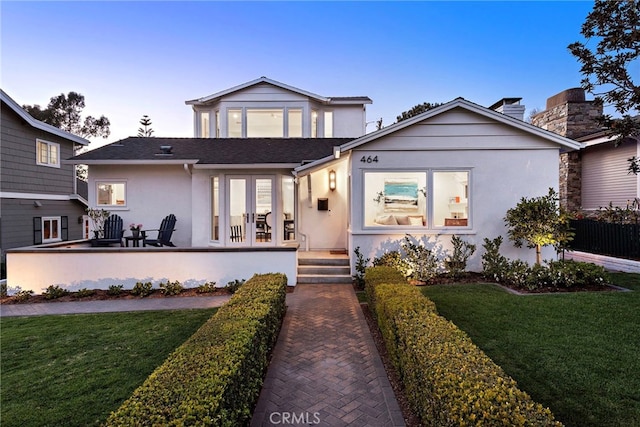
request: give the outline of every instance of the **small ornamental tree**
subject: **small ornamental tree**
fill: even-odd
[[[549,245],[553,245],[558,251],[572,240],[574,234],[571,230],[569,224],[570,215],[558,205],[559,198],[553,188],[549,188],[549,195],[528,199],[523,197],[515,207],[508,210],[504,219],[509,228],[508,235],[516,247],[521,247],[525,242],[528,248],[536,248],[536,264],[541,264],[541,247]]]

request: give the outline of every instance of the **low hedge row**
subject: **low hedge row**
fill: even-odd
[[[372,267],[365,274],[367,296],[384,338],[388,353],[400,376],[412,408],[425,426],[562,426],[554,418],[550,410],[535,402],[524,392],[518,389],[516,382],[510,377],[472,342],[469,337],[452,323],[437,314],[434,303],[422,295],[419,289],[389,273],[387,282],[383,280],[388,271],[376,271],[379,267]],[[370,277],[376,284],[366,282]]]
[[[264,274],[254,276],[241,287],[228,302],[223,306],[193,335],[170,355],[124,403],[106,421],[106,426],[144,426],[157,425],[180,426],[196,425],[235,426],[249,424],[252,409],[261,389],[268,361],[268,356],[276,341],[284,314],[287,278],[281,274]]]

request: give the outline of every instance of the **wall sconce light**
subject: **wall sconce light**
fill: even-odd
[[[37,207],[42,207],[42,203],[41,202],[36,200],[35,202],[34,200],[34,207],[39,208]]]
[[[329,173],[329,188],[331,191],[335,191],[336,187],[336,173],[334,170],[330,170]]]

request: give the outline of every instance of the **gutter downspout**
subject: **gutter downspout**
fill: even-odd
[[[189,170],[189,166],[186,162],[184,165],[183,163],[183,167],[186,173],[190,176],[192,176],[192,173],[190,169]]]

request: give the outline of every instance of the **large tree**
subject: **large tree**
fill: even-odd
[[[638,78],[640,50],[640,0],[596,0],[593,9],[587,16],[580,33],[586,38],[586,43],[578,42],[570,44],[568,48],[581,64],[581,72],[584,77],[581,84],[586,91],[594,95],[596,101],[613,106],[622,117],[614,119],[609,115],[603,115],[599,123],[609,131],[611,136],[616,137],[616,146],[629,137],[640,137],[640,120],[632,117],[632,113],[638,114],[640,103],[640,87],[634,83],[633,77]],[[640,159],[634,156],[630,159],[629,172],[637,174],[640,172]],[[598,44],[589,46],[592,41]]]
[[[82,111],[85,107],[85,99],[83,95],[76,92],[70,91],[67,96],[63,93],[57,96],[51,98],[49,103],[46,108],[42,108],[38,105],[23,105],[23,107],[30,115],[39,120],[83,138],[96,137],[100,137],[107,138],[110,134],[110,121],[104,115],[97,119],[89,115],[82,120]]]
[[[409,110],[401,113],[401,115],[397,116],[397,122],[403,121],[437,107],[443,104],[441,103],[432,103],[424,102],[413,107]]]

